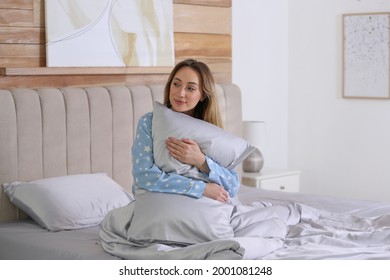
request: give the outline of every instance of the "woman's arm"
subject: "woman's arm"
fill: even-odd
[[[205,155],[203,153],[200,148],[196,142],[190,139],[185,138],[181,140],[170,137],[167,141],[167,147],[170,152],[170,155],[179,161],[196,167],[204,174],[207,181],[215,183],[221,186],[229,193],[230,197],[234,197],[237,193],[239,188],[239,181],[237,173],[233,170],[230,170],[220,165]]]
[[[166,173],[157,166],[154,161],[153,150],[152,127],[152,113],[145,114],[139,121],[137,128],[137,134],[132,149],[133,175],[135,187],[157,192],[173,193],[182,194],[197,198],[202,197],[206,186],[205,182],[199,180],[195,180],[173,173]]]
[[[235,197],[237,194],[240,185],[238,175],[235,170],[230,170],[220,165],[214,161],[210,158],[206,156],[206,161],[208,166],[210,170],[208,176],[209,180],[219,185],[223,186],[225,190],[229,193],[230,197]]]

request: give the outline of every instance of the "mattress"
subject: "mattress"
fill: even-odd
[[[249,187],[241,186],[237,204],[246,207],[266,207],[278,205],[293,207],[299,210],[301,217],[299,222],[288,226],[288,232],[283,241],[283,245],[279,248],[262,256],[261,259],[273,260],[278,259],[354,259],[390,259],[390,202],[381,202],[343,199],[327,196],[322,196],[309,194],[262,190]],[[43,229],[30,220],[16,222],[0,223],[0,259],[16,260],[21,259],[84,259],[88,260],[109,259],[120,259],[104,251],[99,236],[99,226],[75,230],[52,232]],[[248,246],[255,248],[254,243]]]
[[[7,260],[72,260],[83,259],[88,260],[111,259],[119,259],[105,252],[100,244],[98,234],[100,227],[98,226],[75,230],[67,231],[51,232],[40,227],[34,222],[30,220],[24,221],[0,223],[0,259]]]

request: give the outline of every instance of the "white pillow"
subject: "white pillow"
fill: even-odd
[[[154,152],[154,159],[157,166],[166,172],[173,172],[190,177],[200,178],[198,169],[194,167],[180,162],[170,156],[165,142],[168,137],[174,137],[178,139],[187,138],[191,139],[198,143],[203,153],[224,167],[229,169],[233,169],[239,165],[246,157],[256,149],[245,140],[223,129],[205,121],[191,117],[187,115],[173,111],[158,102],[154,102],[154,107],[152,125],[153,146]]]
[[[82,228],[100,224],[107,212],[115,208],[124,206],[134,200],[133,196],[125,191],[122,187],[105,174],[101,173],[95,174],[83,174],[41,179],[29,182],[16,182],[2,184],[6,194],[15,205],[26,213],[42,227],[52,231],[56,231]]]
[[[180,243],[184,245],[201,243],[219,239],[230,238],[234,237],[233,229],[230,223],[230,219],[233,209],[233,205],[224,203],[205,197],[197,199],[183,195],[152,192],[142,190],[137,192],[135,206],[134,215],[129,229],[127,233],[127,238],[133,242],[150,243],[176,244]]]

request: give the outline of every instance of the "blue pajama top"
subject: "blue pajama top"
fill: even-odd
[[[209,174],[203,173],[205,181],[190,178],[174,173],[166,173],[157,166],[154,161],[153,151],[152,124],[153,113],[151,112],[141,117],[138,123],[137,128],[136,137],[132,149],[133,177],[134,178],[133,191],[137,188],[141,188],[150,191],[181,194],[197,198],[202,197],[207,181],[215,183],[223,187],[229,194],[231,198],[237,194],[239,186],[239,181],[237,173],[222,166],[215,162],[206,155],[206,161],[210,170]]]

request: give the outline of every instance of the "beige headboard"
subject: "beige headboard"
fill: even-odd
[[[163,85],[141,85],[139,86],[117,86],[77,88],[73,87],[65,88],[12,89],[8,90],[0,89],[0,184],[15,181],[28,181],[42,178],[85,173],[106,172],[117,182],[130,192],[132,180],[131,148],[138,120],[144,113],[152,111],[153,101],[163,101]],[[242,120],[241,97],[240,89],[235,84],[218,84],[217,89],[225,127],[229,131],[240,136],[242,132]],[[0,197],[0,222],[19,218],[19,212],[10,202],[1,188]]]

